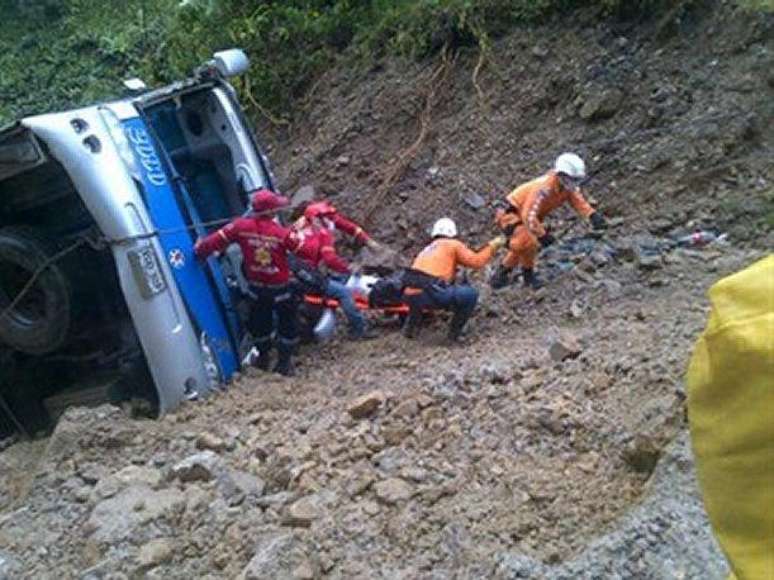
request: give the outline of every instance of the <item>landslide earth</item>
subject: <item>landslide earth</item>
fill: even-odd
[[[614,223],[602,238],[591,237],[569,211],[549,219],[563,242],[542,256],[549,287],[534,294],[516,285],[493,294],[485,286],[486,271],[470,277],[482,290],[482,302],[461,347],[442,345],[444,319],[432,321],[417,342],[406,343],[390,320],[378,321],[381,337],[363,344],[344,341],[302,349],[297,378],[288,380],[249,371],[223,394],[189,404],[159,421],[134,420],[117,408],[70,409],[49,439],[11,444],[0,455],[0,578],[593,578],[597,577],[722,578],[727,567],[712,539],[695,483],[686,426],[683,375],[693,342],[707,320],[706,290],[714,281],[751,263],[771,248],[772,20],[718,1],[652,24],[599,23],[596,14],[580,11],[571,24],[555,22],[497,39],[474,78],[479,55],[469,48],[418,65],[389,60],[365,72],[343,65],[328,72],[313,90],[306,111],[290,129],[264,128],[286,192],[309,184],[370,225],[376,237],[408,255],[422,244],[432,220],[447,214],[458,220],[465,236],[480,242],[493,235],[489,202],[544,169],[564,149],[582,152],[594,173],[589,195]],[[701,249],[674,249],[672,238],[701,226],[730,232],[730,244]]]

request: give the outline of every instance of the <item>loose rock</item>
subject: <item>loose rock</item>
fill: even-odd
[[[205,432],[198,436],[196,442],[196,448],[202,450],[210,450],[217,453],[224,451],[227,447],[226,442],[222,439],[209,432]]]
[[[374,487],[377,498],[387,504],[394,504],[409,499],[413,494],[413,488],[406,482],[399,478],[391,478],[377,483]]]
[[[284,535],[270,535],[260,540],[255,549],[254,555],[239,577],[240,580],[299,580],[295,574],[298,570],[308,567],[312,569],[313,577],[317,575],[314,571],[314,564],[309,557],[307,548],[302,541],[292,534]]]
[[[366,418],[371,415],[385,402],[386,398],[382,391],[374,391],[356,399],[349,404],[348,412],[353,418],[358,419]]]
[[[615,115],[620,107],[624,97],[620,90],[614,89],[606,89],[592,94],[586,98],[580,111],[580,116],[583,120],[590,121],[597,121],[607,119]]]
[[[153,540],[141,547],[137,560],[137,563],[141,571],[145,571],[171,560],[174,550],[174,546],[172,540],[164,538]]]
[[[568,335],[562,337],[553,341],[549,348],[549,354],[554,361],[558,362],[578,357],[583,350],[577,340],[573,337]]]
[[[172,469],[172,476],[185,483],[197,481],[210,481],[223,471],[223,462],[213,451],[204,451],[191,456],[176,464]]]
[[[661,455],[661,450],[653,439],[646,436],[638,435],[626,446],[623,452],[624,460],[636,471],[642,473],[649,474],[654,470]]]
[[[283,524],[296,527],[310,527],[314,521],[321,517],[322,511],[318,504],[317,498],[312,496],[301,498],[288,507]]]

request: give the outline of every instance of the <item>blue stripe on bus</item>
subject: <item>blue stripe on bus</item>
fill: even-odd
[[[140,166],[140,178],[145,191],[145,202],[155,227],[161,230],[178,230],[168,233],[161,233],[159,239],[179,290],[200,332],[205,332],[209,339],[210,346],[217,360],[224,380],[228,380],[239,367],[238,358],[215,296],[209,284],[203,267],[196,262],[191,235],[184,229],[187,225],[176,200],[172,185],[144,122],[141,118],[131,118],[122,122],[126,134]]]

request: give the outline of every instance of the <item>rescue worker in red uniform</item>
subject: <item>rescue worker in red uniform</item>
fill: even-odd
[[[237,218],[222,228],[197,241],[194,248],[197,257],[202,260],[214,253],[223,252],[232,242],[239,245],[243,255],[243,272],[249,283],[251,292],[254,296],[248,325],[259,353],[255,366],[265,371],[269,370],[275,312],[277,319],[276,346],[278,353],[278,360],[273,371],[286,376],[293,375],[292,356],[298,340],[296,313],[298,304],[296,295],[289,286],[290,274],[287,253],[299,250],[300,240],[292,230],[281,225],[273,219],[276,212],[289,205],[288,199],[265,189],[254,192],[251,202],[253,212],[250,216]]]
[[[520,186],[514,190],[506,197],[508,209],[498,211],[496,221],[499,227],[510,237],[509,251],[489,282],[493,288],[501,288],[508,284],[513,267],[521,266],[524,284],[534,289],[543,285],[534,271],[537,255],[541,247],[547,247],[556,240],[544,227],[543,222],[547,215],[565,203],[569,203],[583,217],[589,219],[594,229],[604,229],[606,225],[604,217],[587,202],[579,189],[586,176],[585,162],[577,155],[572,153],[564,153],[556,159],[553,170],[538,178]]]
[[[437,309],[451,310],[453,315],[448,332],[449,341],[454,342],[458,340],[477,303],[478,291],[470,285],[455,283],[457,268],[461,266],[476,269],[483,268],[493,257],[497,249],[505,245],[506,241],[505,236],[498,236],[477,252],[472,250],[457,238],[458,231],[455,222],[449,218],[441,218],[434,225],[431,234],[433,241],[420,252],[404,276],[406,300],[411,308],[405,324],[404,333],[409,338],[416,338],[421,326],[422,310]]]
[[[343,215],[328,201],[320,201],[309,204],[304,211],[304,216],[296,222],[295,227],[298,229],[302,229],[307,226],[309,221],[313,218],[319,218],[328,222],[327,226],[331,231],[338,230],[348,235],[353,238],[362,245],[366,245],[373,250],[377,250],[381,249],[381,244],[372,239],[370,235],[360,226]]]
[[[294,228],[302,243],[297,255],[313,270],[324,270],[320,290],[324,295],[337,299],[348,321],[350,339],[369,339],[375,336],[369,327],[365,317],[357,307],[352,292],[346,285],[346,280],[352,273],[349,263],[335,252],[334,229],[344,223],[343,229],[365,244],[372,240],[359,226],[339,216],[328,202],[311,203],[306,209],[303,218],[297,221]]]

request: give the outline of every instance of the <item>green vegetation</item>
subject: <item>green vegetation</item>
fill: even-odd
[[[218,49],[235,46],[246,49],[254,65],[238,87],[249,94],[248,102],[275,117],[288,116],[296,101],[319,73],[343,55],[357,62],[368,62],[390,53],[421,60],[444,48],[477,47],[487,51],[492,39],[508,32],[512,27],[560,15],[581,6],[596,8],[602,16],[631,17],[689,3],[693,0],[401,0],[255,0],[104,0],[0,0],[0,14],[4,25],[0,33],[0,124],[17,116],[83,104],[121,91],[119,80],[136,75],[153,84],[180,78]]]

